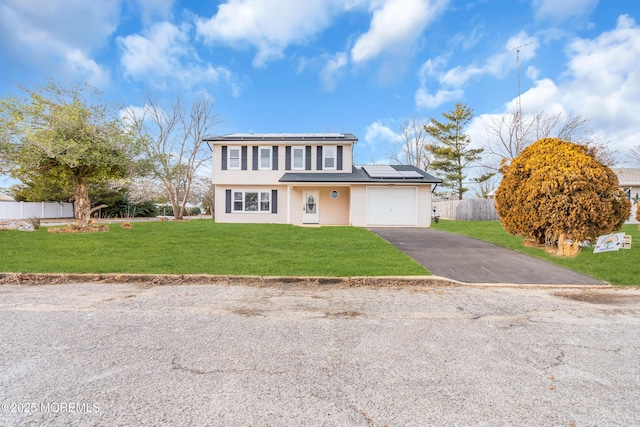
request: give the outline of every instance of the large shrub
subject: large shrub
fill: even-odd
[[[503,163],[500,170],[503,177],[495,197],[497,211],[504,229],[508,232],[550,247],[557,247],[557,255],[577,254],[581,241],[593,241],[597,236],[619,230],[629,216],[631,205],[618,183],[617,177],[612,170],[598,162],[584,146],[552,138],[538,140],[509,163]]]

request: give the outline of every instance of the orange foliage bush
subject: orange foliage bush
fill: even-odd
[[[511,234],[523,236],[540,244],[557,247],[559,255],[574,254],[579,250],[579,242],[596,240],[597,236],[619,230],[629,216],[631,205],[618,183],[617,177],[612,170],[598,162],[588,151],[586,147],[553,138],[541,139],[528,147],[510,163],[503,162],[500,171],[503,177],[495,197],[497,211],[504,229]]]

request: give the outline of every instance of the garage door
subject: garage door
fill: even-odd
[[[367,225],[372,226],[413,226],[417,225],[417,198],[416,194],[417,190],[415,187],[395,187],[367,187]]]

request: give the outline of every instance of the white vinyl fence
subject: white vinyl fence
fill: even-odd
[[[33,218],[38,218],[42,219],[51,218],[74,218],[74,206],[72,203],[52,202],[22,202],[0,201],[0,220],[17,220]]]
[[[432,203],[432,207],[440,212],[440,218],[454,220],[480,220],[493,221],[499,219],[495,208],[495,201],[491,199],[464,199],[462,200],[438,201]]]

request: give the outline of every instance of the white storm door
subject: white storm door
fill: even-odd
[[[315,224],[319,223],[318,196],[318,191],[303,191],[303,211],[302,222],[305,224]]]

